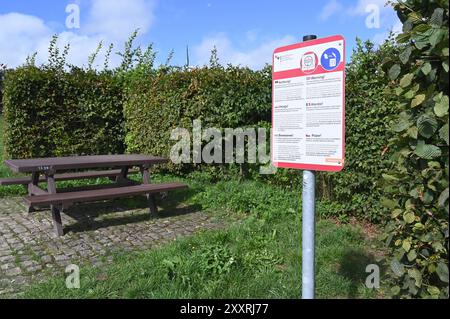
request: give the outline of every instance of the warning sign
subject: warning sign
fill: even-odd
[[[272,162],[275,167],[325,171],[340,171],[344,167],[345,133],[345,41],[342,36],[333,36],[278,48],[274,51],[273,60],[273,92],[272,115]]]

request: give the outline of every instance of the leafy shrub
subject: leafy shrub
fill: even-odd
[[[192,69],[178,68],[163,68],[145,76],[134,76],[127,82],[124,106],[126,122],[126,144],[129,152],[138,152],[168,156],[171,148],[176,142],[170,140],[170,132],[177,127],[187,128],[192,133],[192,120],[201,119],[203,127],[231,128],[242,127],[261,127],[270,128],[271,98],[271,71],[268,67],[260,71],[253,71],[246,68],[228,66],[223,68],[215,62],[209,67]],[[377,221],[382,218],[382,208],[380,204],[381,191],[376,184],[387,165],[386,147],[392,134],[388,129],[388,119],[395,111],[394,100],[385,96],[384,89],[388,82],[380,66],[383,60],[396,52],[391,42],[387,42],[377,49],[369,42],[358,41],[358,46],[347,69],[347,161],[344,173],[319,175],[318,189],[319,197],[342,204],[336,214],[351,214]],[[301,175],[298,171],[281,169],[274,175],[260,176],[259,166],[246,163],[242,165],[202,165],[188,164],[171,166],[171,171],[181,175],[197,170],[207,171],[215,181],[222,180],[234,175],[239,175],[254,179],[260,179],[272,184],[294,187],[301,185]]]
[[[391,143],[391,148],[395,151],[392,158],[393,167],[384,177],[386,181],[385,191],[390,195],[383,202],[391,211],[391,221],[387,227],[387,242],[392,248],[391,262],[392,279],[396,284],[391,292],[402,297],[448,297],[448,261],[449,235],[448,231],[449,163],[449,135],[448,131],[449,87],[448,77],[449,63],[449,9],[448,0],[426,1],[412,0],[398,3],[394,6],[403,24],[403,33],[396,38],[402,48],[400,54],[385,62],[385,67],[392,82],[392,94],[396,94],[400,100],[397,109],[398,115],[392,120],[392,129],[396,134]]]
[[[214,53],[209,67],[193,68],[170,67],[169,60],[158,68],[154,67],[155,54],[151,45],[144,51],[133,47],[136,31],[126,43],[121,65],[116,69],[108,71],[105,60],[105,71],[96,71],[91,68],[101,46],[89,57],[87,70],[65,65],[65,60],[69,47],[60,52],[54,39],[50,46],[50,59],[46,66],[36,67],[31,57],[23,67],[8,73],[4,101],[8,106],[5,110],[6,157],[22,157],[59,156],[65,155],[134,152],[168,156],[171,148],[176,142],[170,140],[170,132],[177,127],[187,128],[192,133],[192,122],[196,119],[201,120],[203,127],[232,128],[263,127],[270,130],[271,108],[271,70],[269,66],[259,71],[254,71],[244,67],[220,66]],[[386,146],[391,133],[387,128],[387,117],[395,111],[391,99],[384,96],[383,91],[387,82],[379,66],[384,59],[396,53],[394,47],[388,42],[376,50],[370,42],[363,43],[359,41],[347,70],[347,161],[344,173],[318,174],[318,197],[334,203],[331,213],[346,218],[353,215],[377,221],[382,218],[380,199],[381,190],[376,183],[387,163]],[[243,178],[263,180],[268,183],[294,188],[301,188],[301,175],[298,171],[281,169],[275,175],[260,175],[258,164],[238,164],[201,165],[195,164],[169,165],[170,171],[181,175],[201,170],[209,174],[211,181],[227,180],[238,175]],[[106,57],[111,53],[110,45]]]
[[[373,221],[379,221],[383,218],[382,214],[383,210],[380,201],[382,190],[377,183],[382,173],[388,166],[389,161],[387,147],[388,141],[393,135],[389,129],[389,117],[395,113],[395,99],[385,95],[384,91],[388,82],[383,71],[380,66],[385,59],[395,54],[396,49],[390,39],[376,49],[370,41],[363,42],[357,38],[357,46],[352,53],[352,62],[348,64],[346,72],[346,162],[344,170],[339,173],[325,173],[318,176],[319,189],[323,199],[339,203],[338,212],[342,217],[350,214],[364,217]]]
[[[69,72],[62,72],[53,69],[39,68],[32,66],[25,66],[8,72],[5,77],[4,90],[5,146],[6,158],[22,158],[73,155],[92,155],[97,154],[120,153],[124,151],[122,103],[122,87],[117,78],[106,72],[99,74],[93,71],[86,71],[79,69],[74,69]]]
[[[161,68],[148,77],[134,77],[127,83],[124,110],[127,131],[126,138],[128,152],[139,152],[169,156],[171,147],[177,142],[169,140],[173,129],[178,127],[187,129],[192,132],[193,120],[202,120],[202,128],[230,128],[256,126],[261,120],[269,121],[271,112],[271,76],[270,69],[266,68],[260,71],[253,71],[247,68],[229,66],[225,68],[217,66],[190,69],[180,68]],[[171,166],[173,171],[184,173],[197,169],[203,169],[210,170],[212,174],[219,172],[219,176],[226,174],[223,167],[211,165],[198,166],[191,164]]]
[[[6,66],[0,63],[0,112],[2,111],[3,107],[2,99],[3,93],[3,87],[4,75],[6,70]]]
[[[5,75],[3,96],[4,110],[4,158],[25,158],[36,157],[120,153],[124,152],[124,143],[122,101],[122,82],[119,76],[121,69],[114,71],[94,71],[91,67],[103,43],[100,43],[97,49],[88,59],[89,63],[88,68],[81,68],[66,64],[66,58],[70,48],[70,44],[66,45],[62,52],[58,46],[58,38],[55,34],[49,46],[49,55],[48,62],[38,67],[35,63],[36,54],[29,56],[24,65],[14,70],[8,70]],[[110,46],[105,62],[106,67],[112,46]]]

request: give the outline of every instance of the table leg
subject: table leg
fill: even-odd
[[[148,194],[146,195],[149,206],[150,211],[150,215],[156,217],[158,214],[158,208],[157,208],[155,196],[152,194]],[[149,167],[147,166],[143,166],[142,168],[141,166],[141,171],[143,179],[143,184],[150,184],[150,174]]]
[[[40,176],[39,172],[33,172],[32,174],[30,183],[28,185],[28,194],[29,196],[33,196],[34,194],[33,189],[36,187],[38,187],[39,180],[39,176]],[[35,211],[35,209],[34,207],[30,205],[27,210],[28,213],[31,213]]]
[[[62,236],[64,235],[61,217],[60,211],[57,206],[53,205],[51,205],[51,210],[54,227],[55,232],[57,236]],[[47,176],[47,181],[48,193],[51,194],[56,194],[56,185],[54,177],[54,174],[50,174],[48,175]]]
[[[118,175],[116,179],[116,183],[126,183],[128,180],[128,175],[129,167],[127,166],[121,168],[121,172],[120,175]]]

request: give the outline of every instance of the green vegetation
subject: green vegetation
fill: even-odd
[[[184,180],[189,186],[189,191],[172,193],[167,204],[182,202],[186,205],[200,207],[216,217],[226,221],[230,225],[220,230],[202,232],[189,238],[182,239],[149,251],[136,253],[116,253],[113,262],[105,268],[94,268],[89,265],[81,266],[81,290],[70,290],[65,287],[65,273],[48,275],[47,279],[28,288],[18,297],[29,298],[223,298],[299,298],[301,289],[301,251],[299,201],[299,190],[282,188],[255,181],[241,181],[233,180],[216,183],[209,174],[201,174],[194,172],[184,179],[166,174],[153,176],[154,181]],[[383,292],[370,290],[363,285],[366,277],[365,267],[369,264],[379,262],[384,250],[373,239],[365,236],[363,226],[339,225],[331,220],[323,219],[318,222],[317,255],[317,293],[319,298],[367,298],[382,297]],[[26,192],[23,187],[3,187],[0,196],[15,195]],[[86,184],[86,181],[59,183],[61,187]],[[318,213],[332,210],[327,204],[319,204]],[[9,170],[1,163],[0,176],[9,176]],[[90,183],[102,183],[102,179]],[[135,206],[130,200],[130,208]]]
[[[394,7],[403,23],[403,33],[376,48],[369,42],[359,41],[347,66],[346,144],[347,162],[343,173],[318,173],[319,214],[323,218],[333,218],[346,222],[355,217],[386,225],[384,238],[390,248],[388,276],[392,295],[403,298],[416,297],[448,297],[449,140],[448,125],[449,93],[448,0],[429,1],[408,0],[396,2]],[[169,66],[170,56],[166,64],[154,68],[155,55],[151,45],[145,50],[133,47],[136,31],[126,44],[121,66],[113,70],[107,70],[108,57],[103,71],[92,70],[91,66],[101,46],[90,56],[87,70],[64,65],[68,47],[61,53],[56,46],[56,38],[51,42],[49,63],[36,67],[31,57],[23,67],[6,71],[3,95],[6,157],[22,157],[79,154],[116,153],[123,151],[169,155],[171,128],[191,128],[193,119],[201,119],[204,127],[269,127],[271,94],[270,67],[257,72],[243,67],[221,66],[213,50],[209,66],[193,69]],[[59,277],[26,293],[37,296],[74,294],[78,296],[147,296],[144,291],[159,296],[285,296],[297,296],[299,289],[295,284],[299,269],[298,258],[293,258],[299,239],[292,240],[299,229],[297,196],[301,186],[301,176],[294,170],[280,170],[274,175],[259,176],[256,165],[247,163],[239,165],[170,165],[159,172],[189,179],[191,186],[190,196],[182,200],[202,207],[223,218],[238,217],[239,222],[220,232],[208,232],[148,253],[137,254],[130,260],[122,255],[106,272],[122,274],[115,280],[95,282],[97,270],[86,268],[86,291],[66,292]],[[347,245],[358,247],[343,260],[358,263],[352,256],[364,256],[364,242],[350,225],[337,227],[329,221],[321,221],[319,240],[327,242],[319,249],[319,263],[324,265],[319,276],[321,297],[362,296],[367,292],[349,287],[355,283],[350,271],[345,278],[338,270],[345,266],[340,258],[347,254]],[[140,271],[145,263],[154,263],[166,276],[159,279],[157,270]],[[21,187],[0,189],[0,196],[24,193]],[[0,165],[0,177],[11,173]],[[268,261],[266,265],[252,264],[257,260]],[[335,294],[338,285],[345,295]],[[242,247],[255,255],[247,256]],[[211,264],[198,260],[211,260]]]
[[[384,220],[386,215],[385,210],[380,204],[383,191],[378,182],[389,164],[387,143],[393,134],[389,129],[389,119],[395,112],[396,99],[386,95],[384,91],[388,84],[388,80],[381,67],[383,61],[396,53],[396,47],[390,39],[376,49],[370,41],[363,42],[358,39],[357,46],[352,53],[352,62],[346,66],[346,161],[344,170],[340,173],[319,173],[318,180],[323,199],[334,203],[332,214],[337,215],[342,219],[347,219],[349,215],[362,216],[367,219],[378,222]]]
[[[444,0],[432,1],[422,1],[414,0],[394,5],[404,25],[403,32],[397,39],[402,52],[397,56],[393,56],[384,64],[392,82],[392,94],[398,96],[397,116],[392,120],[392,128],[396,135],[391,141],[390,146],[394,151],[391,170],[385,175],[387,199],[383,202],[391,211],[391,221],[386,230],[387,243],[393,247],[390,261],[392,279],[395,284],[392,289],[393,294],[401,296],[448,298],[449,294],[448,256],[449,246],[449,210],[448,206],[449,190],[449,73],[449,2]]]
[[[197,178],[184,180],[190,185],[189,197],[183,192],[175,194],[185,199],[185,204],[207,206],[209,213],[226,219],[230,225],[220,230],[202,232],[189,238],[182,239],[146,252],[117,254],[112,263],[104,268],[81,267],[81,288],[73,290],[66,289],[64,273],[54,276],[47,281],[30,287],[20,297],[33,298],[299,298],[301,290],[301,242],[299,234],[300,220],[298,197],[272,186],[259,182],[226,182],[216,185]],[[317,255],[317,293],[319,298],[366,298],[381,297],[381,292],[367,289],[364,285],[367,274],[364,269],[368,264],[377,262],[375,257],[380,255],[379,248],[374,246],[374,242],[363,236],[361,226],[337,225],[329,220],[322,220],[318,222]]]
[[[10,187],[0,187],[0,197],[11,196],[16,196],[20,194],[25,194],[25,188],[20,186],[12,186]],[[7,168],[4,164],[4,160],[3,156],[4,152],[0,152],[0,178],[7,178],[12,176],[13,175],[10,169]],[[0,149],[4,151],[4,141],[3,134],[0,133]],[[4,117],[0,116],[0,132],[3,132],[3,127],[4,123],[3,118]]]
[[[51,42],[49,63],[36,67],[31,58],[24,66],[6,73],[4,104],[6,158],[119,153],[124,151],[168,156],[171,148],[176,142],[170,139],[172,129],[179,127],[191,130],[193,120],[201,119],[203,128],[215,127],[223,129],[227,128],[270,127],[271,101],[271,71],[269,66],[257,72],[244,67],[220,66],[213,51],[210,66],[192,69],[163,65],[154,67],[155,54],[150,45],[145,51],[133,47],[135,32],[125,46],[122,65],[118,69],[97,71],[89,67],[82,69],[65,65],[65,53],[55,49],[56,38]],[[379,222],[386,215],[380,203],[381,191],[377,184],[386,165],[386,143],[392,135],[387,128],[387,117],[395,113],[394,102],[383,94],[388,81],[379,67],[383,60],[395,51],[394,44],[387,42],[376,50],[370,42],[359,42],[347,70],[347,162],[343,173],[319,174],[318,197],[330,203],[328,214],[346,220],[354,216]],[[257,180],[284,187],[301,185],[301,177],[296,170],[280,170],[274,175],[259,175],[259,164],[170,164],[161,171],[184,176],[194,171],[208,173],[215,181],[237,178]],[[91,65],[98,50],[89,59]],[[269,133],[265,139],[269,150]],[[377,138],[367,138],[368,134]]]
[[[22,158],[71,155],[120,153],[124,151],[122,121],[121,87],[118,80],[107,73],[97,74],[93,72],[80,70],[72,70],[69,74],[53,69],[42,70],[33,66],[28,66],[8,71],[4,83],[4,99],[5,141],[5,156],[9,158]]]

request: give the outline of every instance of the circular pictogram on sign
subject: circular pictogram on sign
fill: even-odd
[[[322,67],[326,70],[331,71],[338,67],[341,61],[341,55],[339,51],[335,48],[330,48],[326,50],[325,50],[321,57],[321,63]]]
[[[305,73],[311,73],[315,71],[318,65],[318,59],[317,55],[313,52],[308,52],[304,54],[301,59],[301,70]]]

